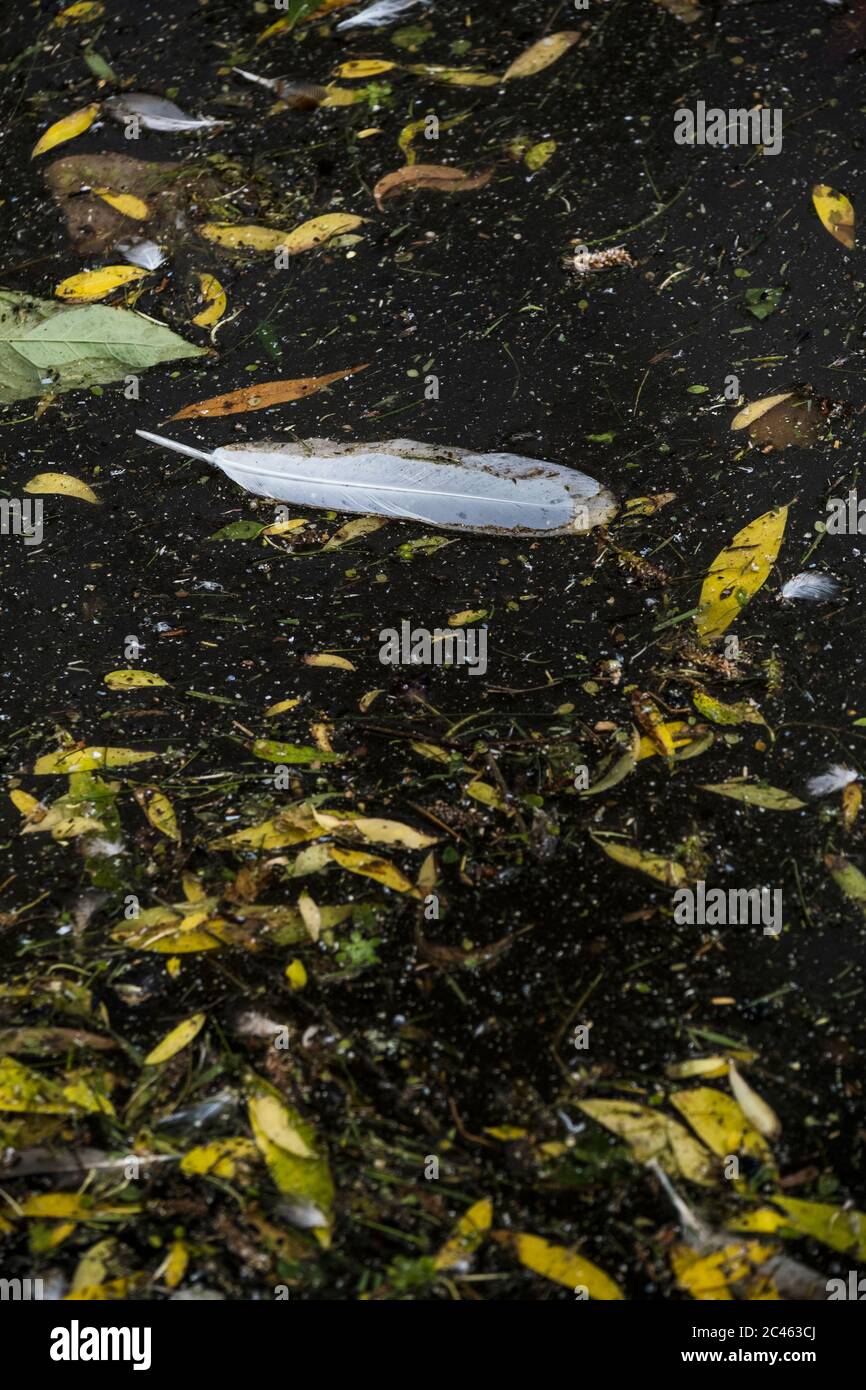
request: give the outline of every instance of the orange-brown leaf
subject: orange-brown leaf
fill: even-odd
[[[248,386],[185,407],[170,418],[179,419],[199,417],[219,418],[230,415],[257,410],[308,396],[339,380],[366,369],[370,364],[366,364],[316,377],[266,382]]]
[[[419,163],[412,165],[407,165],[381,178],[373,189],[375,200],[380,210],[385,199],[423,188],[449,193],[474,190],[485,186],[492,178],[492,170],[472,175],[462,169],[452,166]]]

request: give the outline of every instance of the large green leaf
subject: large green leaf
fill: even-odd
[[[0,290],[0,403],[9,403],[48,392],[61,392],[114,381],[166,361],[201,355],[207,350],[188,343],[166,327],[129,310],[94,304],[71,308],[14,291]]]

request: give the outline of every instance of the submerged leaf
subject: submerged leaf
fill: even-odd
[[[201,1012],[189,1017],[174,1027],[144,1058],[144,1066],[156,1066],[168,1061],[195,1039],[206,1021],[206,1013]]]
[[[449,193],[475,190],[486,186],[493,174],[489,171],[472,175],[461,169],[452,166],[418,163],[411,163],[383,177],[374,186],[373,192],[376,203],[381,210],[386,199],[419,189],[434,190]]]
[[[786,811],[803,809],[806,803],[782,789],[766,785],[737,781],[716,784],[704,784],[700,789],[769,810]]]
[[[561,31],[542,38],[532,45],[510,64],[503,75],[503,81],[533,76],[558,60],[581,36],[575,31]]]
[[[75,477],[64,473],[47,472],[34,475],[23,488],[25,492],[38,495],[60,495],[73,497],[99,506],[100,500],[88,485]]]
[[[843,194],[824,184],[816,184],[811,191],[815,209],[822,224],[829,233],[849,250],[854,250],[856,217],[855,211],[849,199]]]

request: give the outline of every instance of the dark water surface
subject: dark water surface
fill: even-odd
[[[58,6],[9,4],[2,17],[6,148],[2,286],[49,298],[62,278],[116,258],[76,256],[41,167],[66,154],[118,153],[209,167],[226,193],[218,219],[283,227],[338,209],[369,217],[355,244],[298,256],[279,272],[268,255],[222,252],[195,234],[208,209],[188,213],[136,307],[205,347],[195,274],[216,274],[229,299],[214,355],[141,373],[139,400],[125,399],[122,383],[2,408],[3,496],[50,469],[88,481],[103,505],[48,496],[43,546],[5,536],[4,730],[8,786],[54,801],[68,782],[31,773],[58,738],[156,751],[158,760],[117,770],[120,852],[96,861],[84,840],[19,835],[19,811],[4,797],[3,935],[3,1026],[81,1027],[122,1040],[117,1052],[16,1056],[49,1076],[84,1067],[112,1072],[114,1120],[0,1115],[4,1143],[176,1154],[221,1135],[250,1135],[245,1105],[185,1136],[157,1122],[224,1089],[242,1098],[251,1068],[269,1078],[314,1127],[337,1188],[331,1250],[300,1242],[262,1165],[245,1181],[187,1179],[172,1165],[105,1190],[143,1210],[109,1226],[80,1223],[53,1249],[50,1222],[16,1221],[6,1245],[23,1270],[71,1275],[84,1252],[108,1233],[120,1243],[108,1276],[154,1271],[175,1238],[189,1247],[185,1289],[203,1285],[231,1298],[269,1297],[281,1281],[298,1297],[574,1298],[571,1290],[522,1269],[504,1244],[488,1243],[473,1267],[491,1279],[443,1285],[428,1265],[469,1203],[491,1196],[495,1226],[578,1248],[635,1299],[680,1299],[668,1254],[675,1214],[654,1177],[576,1105],[593,1097],[666,1108],[668,1066],[734,1049],[755,1055],[743,1073],[782,1120],[774,1177],[744,1159],[744,1187],[676,1185],[717,1226],[773,1195],[861,1206],[864,917],[832,881],[825,854],[866,866],[862,818],[843,828],[839,795],[811,802],[804,783],[834,762],[861,769],[863,540],[815,533],[829,495],[846,495],[860,462],[864,335],[863,264],[821,228],[809,195],[815,182],[843,189],[862,210],[866,5],[803,0],[713,6],[692,26],[648,0],[594,0],[584,13],[564,5],[439,3],[384,30],[339,34],[324,24],[254,46],[278,11],[223,0],[107,5],[98,24],[46,30]],[[533,542],[456,536],[440,551],[400,553],[429,529],[393,523],[343,549],[318,549],[346,518],[319,519],[318,544],[210,539],[229,523],[275,514],[206,466],[162,453],[134,438],[138,427],[203,447],[254,439],[395,437],[528,454],[586,470],[624,499],[674,492],[667,507],[610,538],[651,570],[591,537]],[[257,885],[263,902],[367,905],[319,944],[235,946],[169,959],[114,940],[128,893],[149,908],[179,901],[184,871],[237,911],[257,862],[207,844],[300,798],[329,791],[333,802],[437,834],[439,921],[426,921],[415,900],[337,867],[290,881],[293,846]],[[321,82],[344,60],[366,58],[502,70],[547,27],[580,31],[578,45],[534,79],[462,89],[392,69],[368,105],[266,116],[273,96],[232,77],[230,67]],[[733,678],[699,665],[691,620],[656,626],[696,606],[702,575],[736,530],[783,502],[792,504],[778,568],[736,627],[741,651]],[[696,717],[691,694],[701,684],[724,703],[754,697],[768,723],[720,727],[702,756],[671,765],[657,755],[595,799],[574,794],[575,768],[594,769],[634,718],[630,690],[650,692],[670,719]],[[203,136],[144,133],[133,149],[110,121],[31,164],[28,151],[49,122],[106,94],[81,59],[86,37],[125,83],[232,122]],[[676,925],[670,889],[605,857],[588,831],[614,831],[718,887],[782,889],[784,930]],[[747,401],[800,385],[853,407],[828,443],[764,453],[729,431],[728,375]],[[371,186],[401,164],[400,129],[429,112],[458,122],[418,158],[495,171],[487,188],[455,197],[428,192],[375,209]],[[432,629],[465,610],[487,614],[488,672],[381,666],[379,632],[404,620]],[[673,111],[696,104],[782,108],[783,151],[675,145]],[[368,369],[306,400],[220,421],[165,422],[188,403],[259,381],[314,376],[367,362]],[[292,787],[276,792],[247,744],[262,736],[307,745],[320,724],[343,762],[291,769]],[[770,812],[701,790],[747,773],[808,801],[801,811]],[[206,1030],[141,1091],[142,1058],[180,1020],[205,1010]],[[842,581],[843,597],[831,604],[781,603],[780,583],[813,563]],[[637,265],[580,280],[564,264],[576,243],[626,247]],[[179,815],[180,845],[149,826],[131,792],[158,785]],[[90,1015],[53,1009],[33,980],[69,980],[92,991]],[[136,664],[160,673],[171,689],[110,691],[103,675]],[[250,1008],[291,1030],[285,1054],[237,1025]],[[786,1248],[829,1277],[852,1260],[808,1239]],[[473,778],[499,788],[496,768],[514,800],[508,815],[465,794]],[[558,145],[536,174],[508,153],[516,139]],[[773,314],[749,314],[747,290],[785,288]],[[66,1188],[57,1177],[6,1182],[21,1196]],[[375,847],[414,880],[424,856]],[[315,652],[339,653],[354,670],[304,665]],[[309,983],[293,992],[283,971],[297,956]],[[452,765],[420,756],[413,742],[446,749]],[[295,695],[302,703],[274,719],[263,711]],[[586,1051],[571,1043],[575,1025],[592,1024]],[[439,1157],[439,1182],[423,1178],[427,1156]]]

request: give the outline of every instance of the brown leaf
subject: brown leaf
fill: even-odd
[[[464,170],[451,166],[420,163],[406,166],[385,176],[378,181],[373,190],[377,205],[381,211],[384,199],[422,188],[449,193],[474,190],[485,186],[492,178],[492,170],[471,176]]]
[[[266,382],[249,386],[184,407],[171,418],[180,419],[199,417],[221,417],[265,408],[284,402],[296,400],[315,393],[337,381],[366,369],[370,365],[365,364],[316,377]]]

